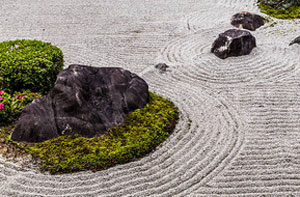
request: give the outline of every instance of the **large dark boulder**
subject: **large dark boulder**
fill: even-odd
[[[235,29],[231,29],[229,30],[228,30],[223,33],[219,34],[219,36],[214,42],[212,45],[211,52],[215,54],[218,58],[224,59],[231,56],[235,56],[248,55],[256,45],[256,40],[249,31]]]
[[[68,135],[79,134],[85,137],[101,136],[111,127],[121,124],[125,119],[127,114],[138,108],[144,107],[148,101],[148,86],[144,80],[132,73],[121,68],[99,68],[80,65],[71,65],[66,69],[59,73],[53,89],[45,96],[35,101],[31,104],[24,108],[12,135],[12,139],[16,141],[35,142],[40,142],[63,135]]]
[[[266,21],[264,18],[258,15],[250,13],[251,12],[241,12],[232,16],[231,20],[231,24],[236,27],[239,28],[247,29],[253,31],[254,31],[258,28],[264,25]]]

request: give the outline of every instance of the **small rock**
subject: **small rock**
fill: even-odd
[[[300,44],[300,36],[296,37],[289,45],[290,46],[294,44]]]
[[[247,29],[253,31],[254,31],[258,28],[264,25],[267,21],[262,17],[258,15],[248,12],[241,12],[232,16],[231,20],[231,24],[236,27],[239,28]]]
[[[231,56],[239,56],[246,55],[250,54],[253,48],[256,47],[256,40],[254,36],[249,32],[244,30],[233,29],[229,29],[231,30],[228,30],[223,33],[219,34],[219,36],[214,42],[212,45],[211,52],[215,54],[218,58],[224,59]]]
[[[161,72],[165,72],[167,69],[168,68],[170,67],[166,64],[164,63],[160,63],[156,65],[155,64],[155,68],[160,70]]]

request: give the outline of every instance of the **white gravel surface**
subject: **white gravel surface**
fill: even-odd
[[[180,109],[182,113],[175,132],[155,151],[139,161],[117,166],[104,171],[75,173],[55,176],[41,173],[36,170],[24,167],[0,157],[0,196],[87,196],[129,196],[278,196],[300,196],[300,79],[299,74],[300,54],[300,45],[287,46],[291,40],[300,35],[299,21],[285,21],[273,19],[270,23],[251,33],[257,38],[257,46],[250,55],[222,60],[210,53],[210,47],[217,35],[232,27],[230,23],[231,16],[240,11],[248,11],[259,13],[254,0],[66,0],[0,0],[0,41],[24,38],[48,41],[60,47],[64,51],[66,65],[77,63],[98,66],[114,66],[123,67],[142,76],[149,83],[150,89],[172,100]],[[154,68],[154,64],[161,62],[169,65],[168,71],[163,74]]]

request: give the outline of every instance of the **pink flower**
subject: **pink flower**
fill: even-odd
[[[19,99],[22,99],[23,97],[22,93],[19,97]]]
[[[0,91],[0,96],[3,92],[4,94],[4,91]]]
[[[14,98],[18,99],[19,96],[18,95]]]
[[[0,110],[4,108],[4,104],[2,103],[0,103]]]
[[[3,99],[0,95],[0,101],[3,100]]]

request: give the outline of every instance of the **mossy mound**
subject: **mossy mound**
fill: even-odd
[[[41,169],[53,173],[65,173],[86,170],[102,170],[118,164],[129,162],[141,157],[153,150],[168,137],[175,127],[179,115],[178,110],[173,103],[153,93],[150,93],[150,99],[148,103],[144,108],[135,110],[134,112],[130,113],[125,121],[122,125],[111,128],[104,136],[91,138],[85,138],[78,135],[68,136],[63,136],[40,143],[28,145],[18,144],[8,139],[9,132],[3,130],[2,134],[2,138],[7,139],[8,144],[12,144],[20,150],[24,150],[28,153],[31,154],[41,162]]]
[[[11,93],[15,91],[30,90],[34,92],[40,92],[44,94],[48,92],[53,86],[55,82],[57,75],[63,68],[63,53],[59,48],[48,43],[36,40],[26,40],[22,40],[6,41],[0,43],[0,90],[4,90]]]
[[[275,18],[282,19],[291,19],[300,18],[300,5],[295,5],[285,9],[282,8],[280,9],[273,8],[272,6],[261,3],[258,4],[258,5],[262,12]]]

